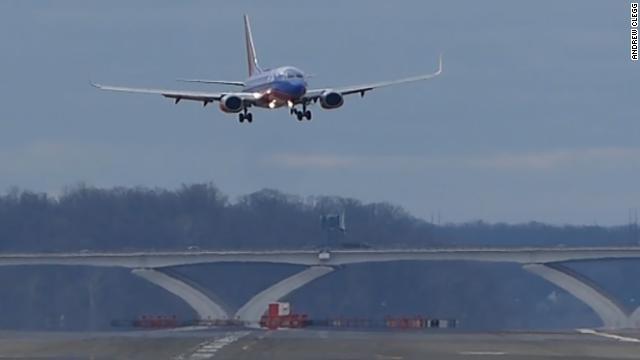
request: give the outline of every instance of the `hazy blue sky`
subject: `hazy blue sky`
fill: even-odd
[[[466,2],[390,1],[46,1],[2,0],[0,6],[0,192],[12,186],[55,193],[79,181],[98,186],[142,185],[174,188],[184,183],[213,181],[224,191],[234,196],[269,187],[300,195],[325,194],[396,203],[424,219],[439,211],[445,221],[484,220],[518,222],[533,220],[561,223],[617,224],[627,222],[627,208],[640,206],[640,129],[639,102],[640,64],[629,60],[629,1],[470,1]],[[326,112],[316,107],[313,122],[298,123],[287,111],[255,110],[253,125],[239,124],[236,116],[223,114],[215,107],[186,102],[176,105],[162,97],[101,92],[89,86],[89,78],[104,83],[154,87],[207,88],[174,82],[179,76],[244,80],[246,73],[241,14],[250,13],[258,55],[263,68],[291,64],[316,75],[311,86],[335,86],[395,78],[435,70],[438,52],[445,53],[445,74],[435,80],[374,91],[363,98],[348,97],[343,108]]]

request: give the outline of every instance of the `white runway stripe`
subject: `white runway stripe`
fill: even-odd
[[[224,347],[232,343],[249,334],[251,332],[234,332],[226,334],[222,337],[215,339],[211,341],[207,341],[202,343],[189,355],[181,355],[176,358],[178,360],[184,359],[191,360],[198,360],[209,359],[213,358],[218,351]]]
[[[623,342],[629,342],[640,343],[640,339],[628,337],[612,334],[601,332],[596,331],[591,329],[577,329],[578,332],[582,334],[586,334],[598,336],[607,338]]]
[[[463,351],[459,352],[460,355],[483,356],[494,356],[505,355],[506,353],[507,352],[497,351]]]

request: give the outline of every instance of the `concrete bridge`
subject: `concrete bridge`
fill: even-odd
[[[204,319],[225,319],[230,317],[256,324],[269,303],[279,300],[299,288],[335,270],[340,266],[358,263],[407,261],[450,261],[455,260],[493,262],[509,262],[521,264],[525,270],[539,276],[565,290],[589,306],[600,318],[605,328],[640,328],[640,308],[629,311],[591,281],[563,266],[561,262],[574,261],[640,258],[640,247],[582,247],[574,248],[556,247],[552,248],[464,248],[341,250],[324,251],[304,250],[260,251],[184,251],[162,252],[100,253],[83,252],[77,253],[0,254],[0,266],[23,266],[54,265],[116,267],[130,268],[134,274],[163,288],[184,300]],[[175,274],[170,267],[185,265],[219,263],[244,263],[249,262],[305,265],[304,270],[278,282],[257,294],[232,315],[196,284]]]

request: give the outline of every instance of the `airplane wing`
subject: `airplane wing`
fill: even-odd
[[[151,94],[157,94],[172,99],[177,103],[181,100],[189,100],[203,102],[205,105],[214,101],[220,101],[224,95],[232,94],[246,100],[252,100],[256,99],[256,94],[252,93],[234,92],[200,92],[194,91],[172,90],[160,89],[138,88],[104,85],[95,83],[91,83],[91,85],[99,89],[103,90],[134,93]]]
[[[442,55],[439,58],[439,65],[438,70],[432,73],[388,81],[379,82],[349,86],[338,88],[331,89],[343,95],[355,94],[359,93],[362,97],[368,91],[379,88],[394,85],[430,79],[442,74]],[[324,89],[311,89],[306,92],[305,97],[308,100],[316,100],[325,91],[330,89],[328,88]]]
[[[219,80],[197,79],[177,79],[178,81],[194,83],[215,84],[227,85],[238,86],[245,86],[245,82],[235,81]]]

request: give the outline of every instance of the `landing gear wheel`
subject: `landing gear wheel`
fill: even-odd
[[[245,115],[245,119],[250,123],[254,120],[253,119],[252,113],[248,113]]]
[[[298,121],[302,121],[304,118],[304,113],[303,113],[299,111],[297,112],[296,113],[296,114]]]
[[[304,117],[306,117],[306,119],[310,121],[312,119],[312,115],[310,111],[308,110],[304,112]]]
[[[245,114],[241,113],[239,115],[238,113],[239,122],[242,123],[244,122],[245,118]]]

